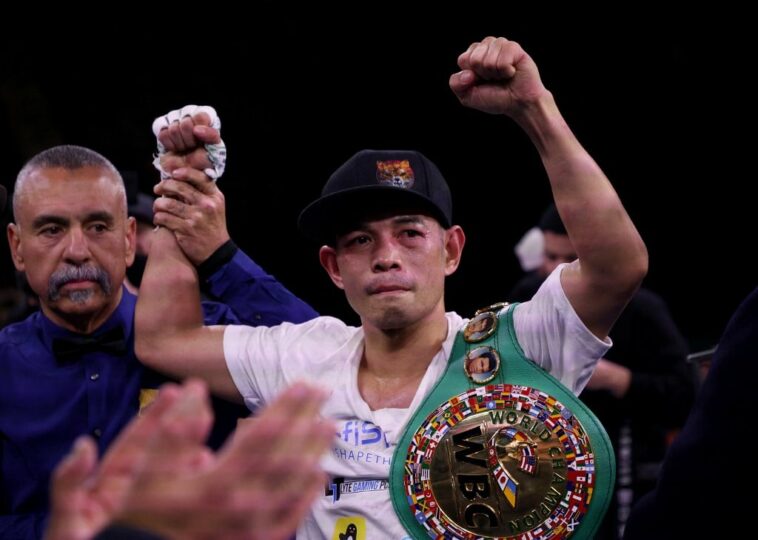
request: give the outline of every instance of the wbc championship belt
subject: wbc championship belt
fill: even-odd
[[[513,318],[514,304],[500,303],[478,311],[457,336],[446,371],[409,422],[393,454],[390,477],[391,498],[398,517],[412,538],[493,538],[526,539],[593,538],[611,499],[615,477],[615,460],[610,440],[596,416],[554,377],[525,357],[515,337]]]

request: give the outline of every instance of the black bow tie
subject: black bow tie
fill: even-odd
[[[69,338],[59,338],[53,339],[52,346],[52,350],[57,359],[61,361],[72,361],[77,360],[82,355],[88,353],[101,351],[117,355],[121,355],[127,352],[126,343],[122,326],[117,327],[97,335],[91,336],[73,336]]]

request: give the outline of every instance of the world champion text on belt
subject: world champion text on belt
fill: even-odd
[[[566,538],[580,523],[592,498],[595,477],[594,458],[587,434],[571,411],[554,398],[534,388],[499,384],[471,389],[449,400],[433,412],[415,433],[408,453],[404,486],[411,510],[418,521],[432,535],[452,535],[461,538],[516,538],[526,533],[539,538]]]

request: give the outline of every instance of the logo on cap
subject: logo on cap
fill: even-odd
[[[392,160],[388,161],[376,161],[376,176],[379,184],[408,189],[413,186],[415,179],[413,169],[411,168],[409,160]]]

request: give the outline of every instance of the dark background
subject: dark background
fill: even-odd
[[[757,284],[752,260],[755,250],[755,87],[749,84],[756,63],[747,33],[740,29],[748,17],[723,5],[703,11],[682,10],[666,14],[637,5],[584,13],[542,5],[520,14],[506,3],[473,2],[451,9],[415,4],[370,3],[340,10],[264,2],[246,6],[244,16],[208,6],[193,16],[120,13],[104,22],[52,17],[6,20],[9,29],[0,41],[0,181],[9,188],[24,161],[43,148],[62,143],[82,144],[105,154],[118,168],[139,170],[142,190],[149,191],[157,176],[150,163],[155,144],[150,130],[153,117],[188,103],[215,105],[221,117],[230,157],[220,188],[226,193],[231,235],[253,258],[321,312],[356,319],[317,263],[316,249],[298,237],[295,224],[299,210],[316,197],[330,172],[360,148],[416,148],[438,163],[453,190],[455,220],[467,230],[468,242],[461,269],[449,280],[447,306],[463,314],[503,298],[521,273],[511,248],[540,215],[551,194],[536,152],[525,136],[510,120],[462,108],[446,85],[458,54],[485,35],[502,35],[520,42],[535,61],[573,130],[611,179],[648,245],[651,265],[646,284],[664,297],[694,349],[713,345],[740,299]],[[13,281],[8,247],[3,247],[1,283]]]

